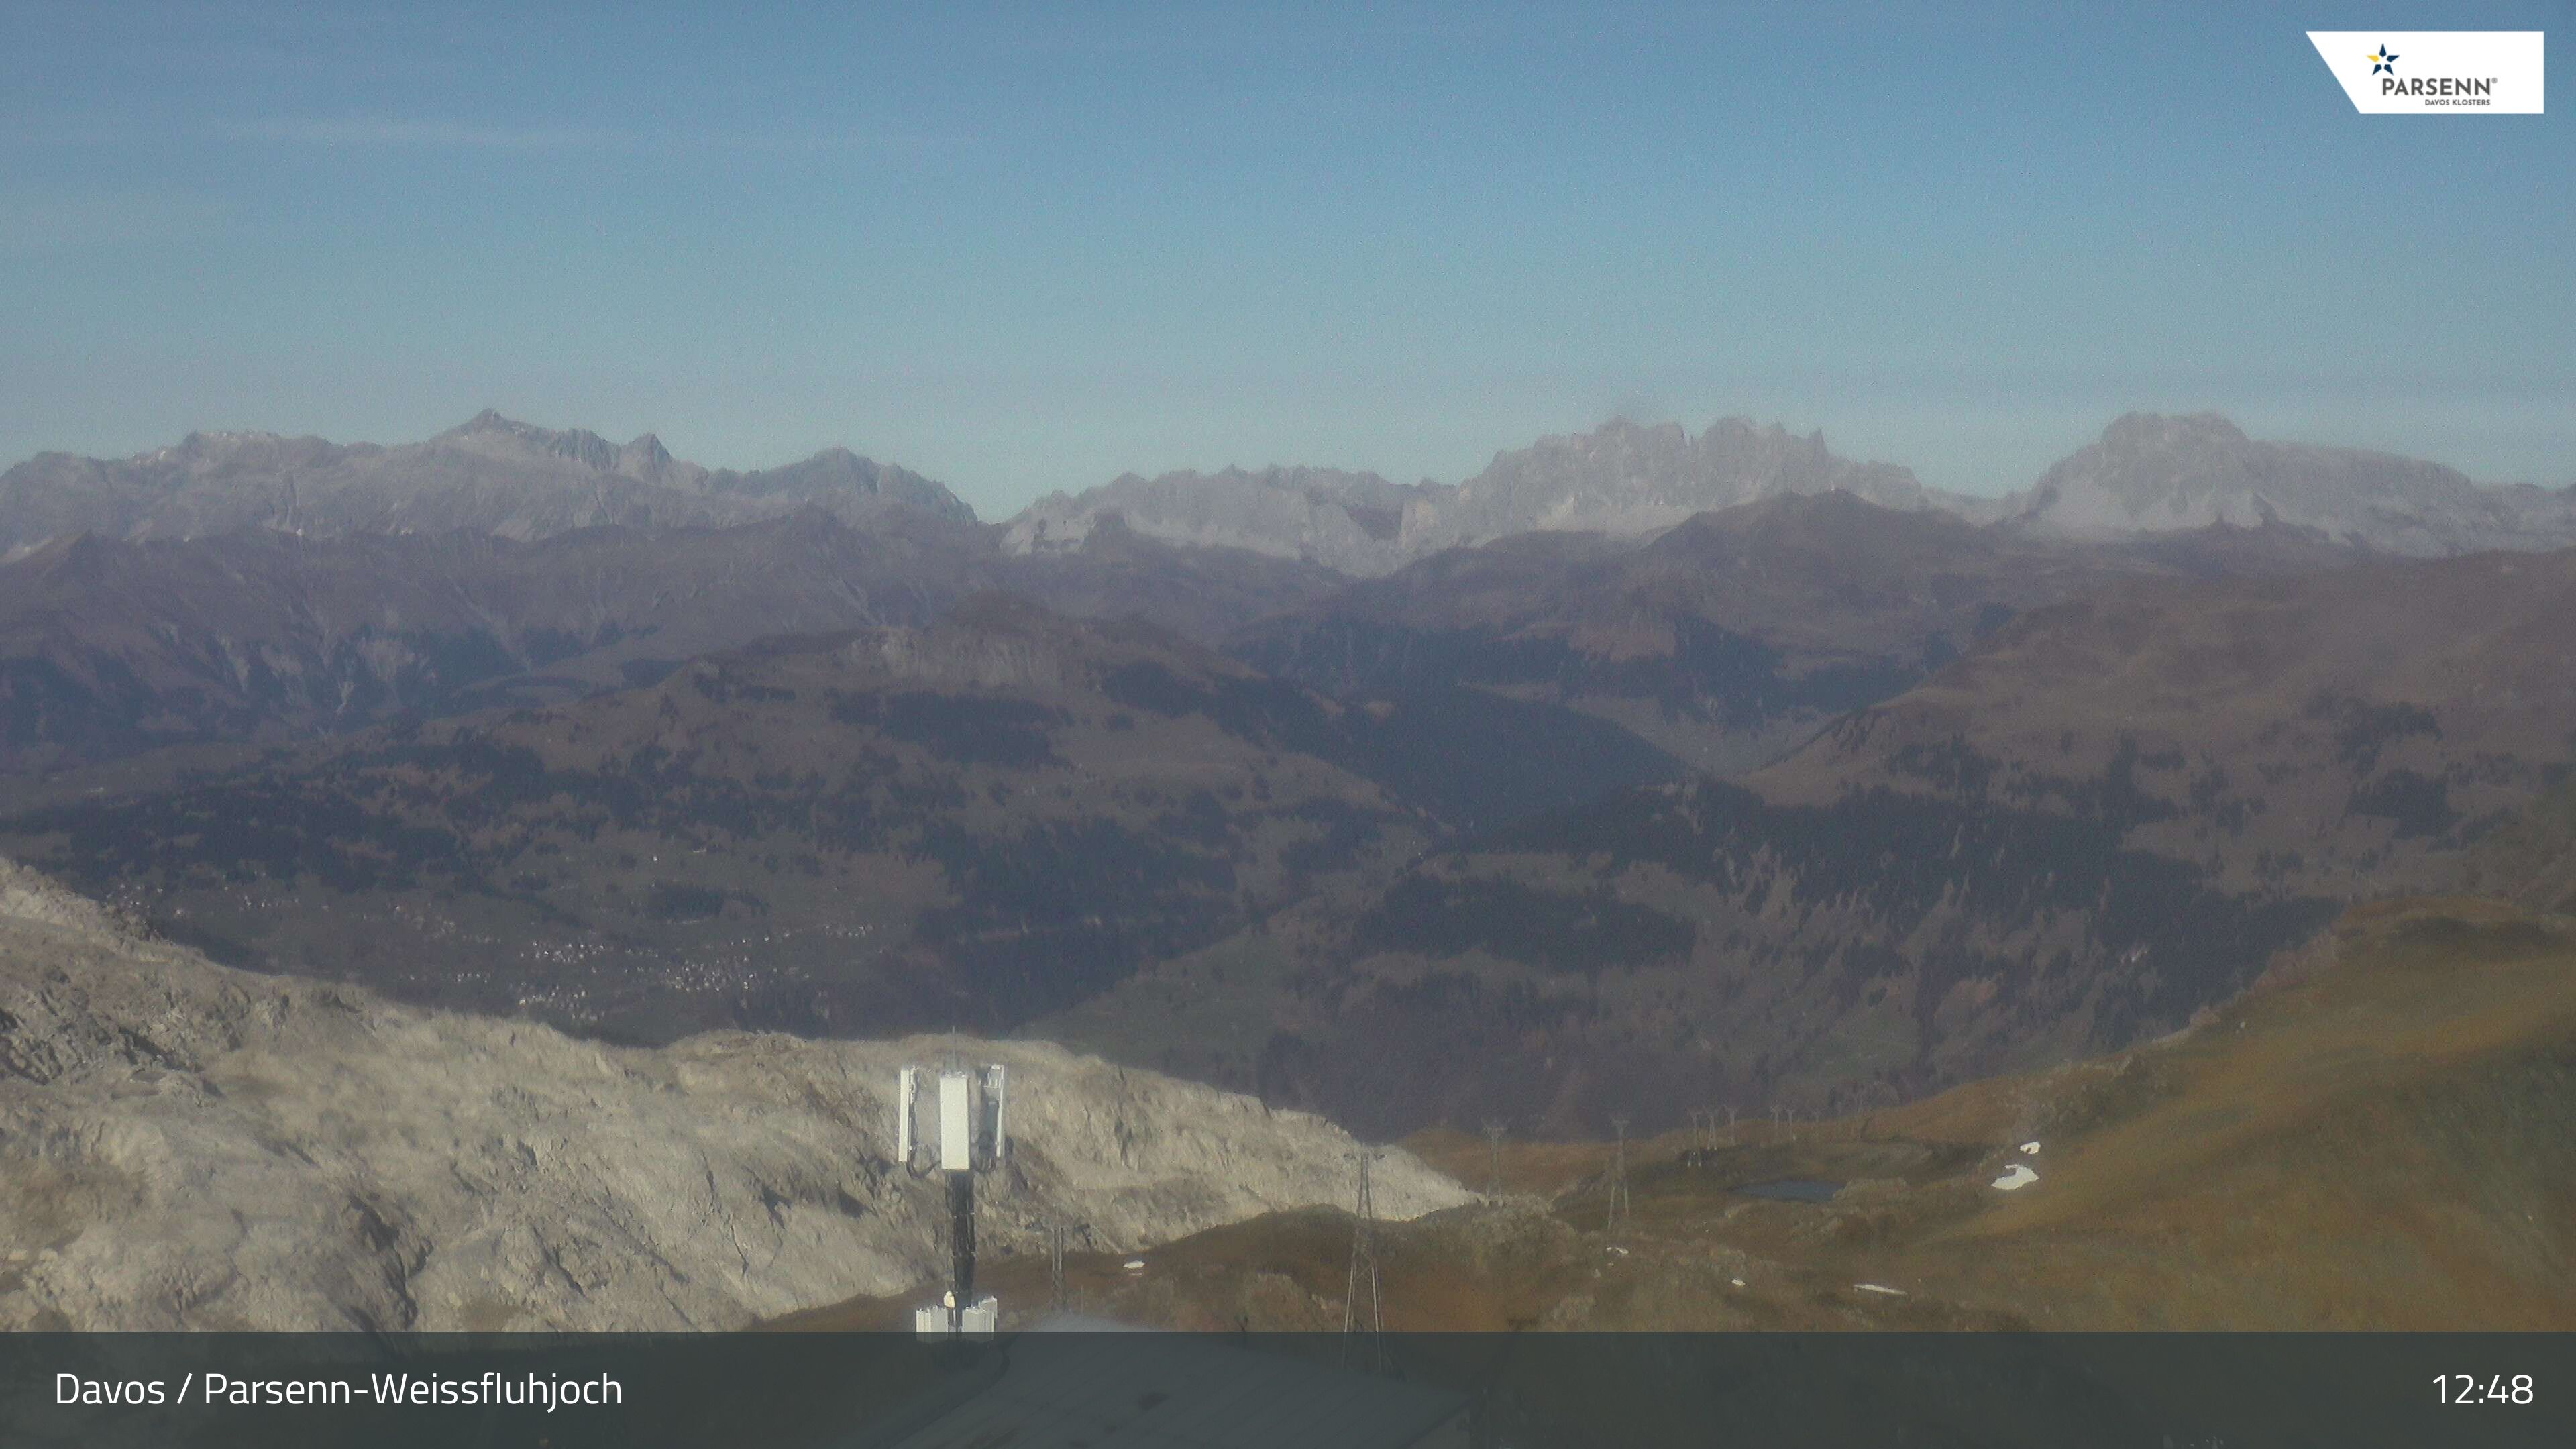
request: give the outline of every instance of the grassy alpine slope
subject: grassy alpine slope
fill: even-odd
[[[2470,899],[2420,899],[2362,908],[2174,1037],[2041,1073],[1982,1080],[1913,1104],[1831,1120],[1682,1130],[1628,1145],[1632,1219],[1607,1232],[1607,1143],[1507,1143],[1498,1198],[1378,1230],[1389,1326],[1411,1329],[2576,1329],[2576,923]],[[1350,1240],[1348,1214],[1311,1210],[1236,1223],[1160,1249],[1137,1274],[1110,1260],[1076,1260],[1068,1276],[1078,1307],[1182,1327],[1338,1328]],[[1445,1130],[1409,1139],[1415,1153],[1473,1187],[1487,1184],[1487,1143]],[[1007,1302],[1045,1302],[1044,1261],[996,1263],[991,1280]],[[1789,1178],[1840,1184],[1823,1203],[1768,1200],[1743,1189]],[[816,1321],[870,1322],[902,1307],[896,1299],[850,1305]],[[1989,1184],[2018,1163],[2038,1180],[2008,1193]]]

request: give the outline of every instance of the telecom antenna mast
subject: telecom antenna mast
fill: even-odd
[[[990,1064],[979,1073],[951,1068],[936,1073],[936,1142],[924,1144],[916,1130],[924,1073],[914,1066],[899,1069],[896,1091],[897,1155],[904,1168],[918,1177],[934,1172],[945,1179],[949,1212],[950,1284],[938,1303],[916,1309],[916,1331],[925,1335],[992,1334],[998,1325],[998,1300],[991,1295],[975,1299],[975,1177],[1006,1162],[1010,1143],[1005,1129],[1006,1073],[1002,1064]]]

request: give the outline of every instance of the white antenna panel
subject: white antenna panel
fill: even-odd
[[[972,1172],[973,1079],[968,1073],[958,1071],[942,1073],[939,1080],[940,1166],[944,1172]]]

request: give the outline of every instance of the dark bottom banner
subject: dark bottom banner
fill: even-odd
[[[891,1334],[756,1333],[714,1335],[0,1334],[0,1443],[9,1446],[840,1446],[851,1449],[1144,1449],[1323,1446],[1333,1449],[1538,1449],[1542,1446],[2096,1446],[2143,1449],[2576,1445],[2576,1335],[1567,1334],[1209,1335],[1057,1328],[979,1338],[931,1339]]]

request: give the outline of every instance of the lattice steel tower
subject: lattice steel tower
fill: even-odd
[[[1357,1182],[1353,1247],[1346,1290],[1344,1334],[1357,1336],[1362,1342],[1345,1349],[1345,1362],[1357,1357],[1373,1368],[1384,1366],[1383,1319],[1379,1269],[1375,1248],[1376,1219],[1370,1170],[1375,1153],[1365,1150],[1357,1154]],[[1364,1315],[1360,1307],[1363,1291],[1368,1301]]]

